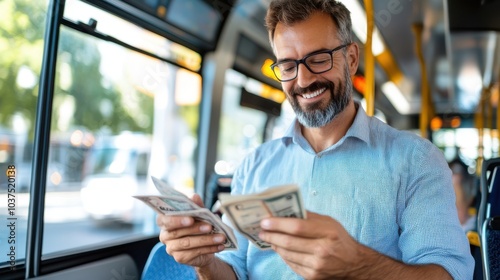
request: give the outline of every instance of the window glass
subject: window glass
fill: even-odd
[[[66,0],[65,11],[64,17],[76,23],[81,22],[88,25],[91,19],[97,21],[96,31],[113,37],[135,47],[139,48],[157,55],[163,58],[172,60],[181,65],[194,71],[198,71],[201,66],[201,56],[197,53],[183,46],[170,41],[159,35],[149,32],[144,32],[143,29],[118,17],[110,15],[110,14],[78,0]],[[120,25],[120,29],[115,27]]]
[[[261,111],[240,106],[240,99],[243,87],[249,92],[257,94],[262,90],[263,84],[244,75],[232,69],[226,70],[225,84],[223,94],[219,137],[217,154],[217,160],[215,168],[215,172],[222,175],[232,174],[237,166],[246,155],[256,147],[262,143],[266,124],[267,114]]]
[[[156,192],[150,176],[158,177],[184,193],[193,193],[194,177],[194,152],[196,147],[202,79],[198,74],[62,26],[59,43],[52,115],[44,215],[44,237],[42,245],[43,259],[54,253],[71,252],[105,246],[133,238],[156,235],[155,214],[131,195]],[[27,222],[36,106],[43,48],[43,41],[47,1],[5,0],[0,2],[3,15],[0,20],[0,49],[3,54],[0,59],[0,252],[0,266],[16,265],[24,261],[26,246]],[[124,34],[130,29],[130,24],[105,18],[117,18],[108,14],[71,5],[69,0],[65,12],[85,17],[98,15],[101,28]],[[168,54],[182,54],[182,59],[201,63],[199,54],[163,39]],[[134,26],[134,36],[139,34],[144,42],[158,42],[158,36]],[[8,193],[12,186],[15,179],[15,193]]]
[[[482,134],[480,135],[477,128],[465,128],[447,129],[446,128],[433,131],[433,143],[443,151],[446,159],[450,161],[456,157],[459,157],[470,166],[476,167],[477,159],[480,155],[480,149],[482,152],[481,156],[485,159],[488,159],[498,157],[499,153],[498,149],[499,145],[497,136],[498,130],[484,129]],[[480,142],[482,145],[481,150],[479,144]]]
[[[44,34],[47,6],[47,1],[13,0],[2,0],[0,4],[0,10],[2,14],[0,18],[0,79],[0,253],[0,266],[14,266],[24,262],[27,230],[27,218],[29,202],[29,180],[31,173],[35,116],[41,65],[43,54]]]
[[[201,77],[197,74],[66,27],[62,27],[58,52],[56,85],[52,118],[44,230],[43,255],[70,249],[87,249],[91,246],[102,246],[140,236],[157,234],[154,212],[132,195],[157,193],[151,181],[151,176],[158,177],[185,193],[193,193],[194,151],[197,144],[198,108],[201,92]],[[113,22],[115,30],[127,29],[128,25]],[[141,29],[143,38],[156,35]],[[179,81],[187,81],[189,88],[179,85]],[[64,236],[72,236],[70,241]]]
[[[288,128],[289,128],[296,116],[291,105],[288,100],[289,99],[287,99],[283,101],[281,108],[281,114],[275,121],[273,127],[270,128],[272,133],[271,135],[272,139],[281,138],[285,133]]]

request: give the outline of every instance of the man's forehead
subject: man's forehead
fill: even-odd
[[[303,55],[320,49],[328,49],[333,48],[338,45],[337,34],[337,30],[336,26],[331,18],[328,14],[320,13],[315,13],[305,20],[299,21],[292,24],[286,25],[282,23],[277,23],[273,40],[273,51],[278,58],[281,58],[291,52]]]

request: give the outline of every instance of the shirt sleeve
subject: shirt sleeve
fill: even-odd
[[[403,199],[405,206],[400,219],[400,225],[401,233],[399,243],[402,253],[403,262],[411,264],[439,264],[448,271],[454,279],[472,279],[474,267],[474,260],[470,253],[470,248],[465,234],[460,226],[457,214],[454,191],[451,179],[451,172],[439,149],[427,141],[422,141],[416,145],[412,155],[408,160],[406,188]]]

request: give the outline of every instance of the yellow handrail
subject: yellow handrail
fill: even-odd
[[[422,138],[428,138],[428,129],[431,118],[432,119],[434,112],[433,108],[433,104],[430,93],[430,89],[427,77],[427,72],[425,60],[423,55],[422,46],[422,40],[423,24],[417,23],[412,25],[412,29],[414,33],[415,39],[415,43],[416,53],[419,60],[421,71],[421,106],[420,121],[419,125]]]
[[[367,36],[365,46],[365,69],[366,89],[365,93],[366,107],[366,111],[367,115],[372,116],[374,115],[374,103],[375,79],[374,70],[375,64],[374,55],[372,51],[372,38],[374,27],[374,15],[373,4],[372,0],[364,0],[365,7],[366,11],[367,25]]]
[[[477,166],[476,171],[479,176],[481,171],[484,157],[484,128],[485,108],[486,106],[485,99],[487,95],[487,89],[488,88],[484,87],[481,92],[480,100],[474,117],[475,125],[477,129],[478,133],[478,147]]]
[[[500,156],[500,95],[500,88],[499,90],[500,85],[496,84],[495,86],[494,84],[494,89],[496,92],[497,105],[496,116],[496,128],[497,146],[497,156]]]

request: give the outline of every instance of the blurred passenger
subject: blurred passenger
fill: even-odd
[[[479,280],[483,279],[482,262],[479,244],[479,237],[477,233],[477,218],[476,199],[478,192],[478,185],[474,174],[471,174],[468,170],[468,166],[463,161],[457,158],[449,162],[449,166],[452,172],[452,180],[456,195],[456,204],[458,217],[464,231],[469,239],[470,244],[471,254],[475,260],[475,267],[473,276],[473,280]]]
[[[476,231],[476,216],[474,212],[474,202],[478,190],[476,184],[474,175],[468,172],[468,166],[461,160],[459,158],[452,160],[449,164],[450,168],[452,171],[452,180],[456,195],[456,203],[459,220],[465,232],[470,231]]]

